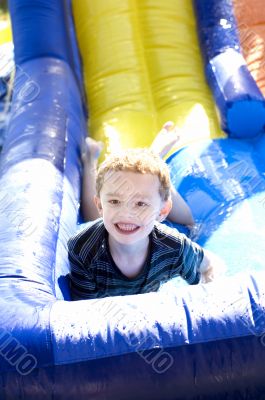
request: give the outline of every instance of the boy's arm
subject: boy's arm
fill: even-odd
[[[176,190],[173,186],[172,184],[171,187],[171,191],[172,207],[170,212],[168,216],[170,220],[174,222],[192,227],[194,223],[194,219],[193,218],[192,213],[188,205],[182,197]]]
[[[83,165],[82,191],[81,200],[81,209],[83,217],[85,221],[90,221],[99,218],[99,214],[96,206],[94,201],[94,197],[96,193],[96,176],[97,170],[98,160],[102,147],[102,143],[96,141],[89,137],[87,137],[84,142],[81,151],[81,157]]]
[[[207,283],[212,281],[224,272],[226,268],[224,262],[216,255],[208,250],[203,249],[201,246],[189,239],[186,235],[182,234],[177,234],[181,240],[181,253],[178,259],[178,268],[175,269],[179,274],[181,276],[190,284]]]
[[[217,278],[224,273],[226,268],[225,264],[221,258],[220,258],[215,254],[209,251],[204,249],[204,256],[199,268],[199,272],[201,273],[201,277],[200,282],[202,283],[206,283],[211,282]]]
[[[167,121],[164,125],[151,144],[150,148],[153,152],[157,154],[163,159],[167,154],[173,147],[180,138],[182,133],[180,129],[171,121]],[[172,208],[168,216],[171,221],[180,224],[186,225],[191,227],[194,223],[192,213],[188,205],[182,197],[171,184]]]
[[[96,177],[97,161],[93,161],[84,159],[83,162],[83,173],[82,184],[81,205],[81,209],[84,220],[87,221],[95,220],[100,217],[96,206],[94,202],[94,198],[96,191]]]

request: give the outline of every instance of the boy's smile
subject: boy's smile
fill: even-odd
[[[124,234],[131,234],[135,232],[139,229],[139,226],[134,224],[120,223],[116,223],[118,224],[115,224],[116,229],[120,232]]]

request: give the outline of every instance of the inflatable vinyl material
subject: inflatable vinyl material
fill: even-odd
[[[211,284],[176,288],[173,281],[156,293],[71,302],[68,284],[67,240],[76,229],[80,192],[80,147],[86,132],[86,121],[79,84],[72,69],[73,61],[56,54],[69,46],[68,35],[64,36],[61,17],[67,9],[67,3],[60,1],[52,8],[49,1],[26,2],[24,21],[29,21],[32,6],[34,10],[34,38],[29,24],[19,23],[22,11],[16,7],[15,1],[10,1],[14,31],[15,44],[19,42],[19,69],[14,86],[11,118],[1,159],[0,210],[0,292],[1,325],[0,332],[0,400],[73,399],[179,400],[188,399],[263,399],[265,391],[263,367],[265,359],[264,318],[265,292],[263,243],[261,239],[264,235],[264,164],[265,144],[263,136],[249,142],[229,139],[192,143],[169,158],[173,183],[180,192],[184,191],[198,223],[191,235],[207,248],[214,250],[226,259],[229,268],[240,263],[240,273]],[[48,34],[61,39],[62,47],[57,47],[49,40],[42,42],[42,25],[50,26]],[[38,37],[44,47],[40,57]],[[258,271],[250,273],[254,260]]]

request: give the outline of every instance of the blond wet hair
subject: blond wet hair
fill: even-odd
[[[157,154],[146,148],[142,149],[128,149],[108,155],[98,169],[96,181],[96,193],[98,197],[103,186],[105,175],[110,172],[126,171],[143,174],[151,174],[157,176],[160,184],[159,189],[159,193],[163,201],[167,201],[170,197],[170,190],[171,186],[169,169],[167,165]]]

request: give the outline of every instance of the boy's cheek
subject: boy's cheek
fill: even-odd
[[[145,210],[144,212],[142,211],[139,216],[139,218],[144,225],[148,225],[152,223],[154,223],[154,221],[158,219],[158,216],[156,212],[153,211],[155,210]]]

